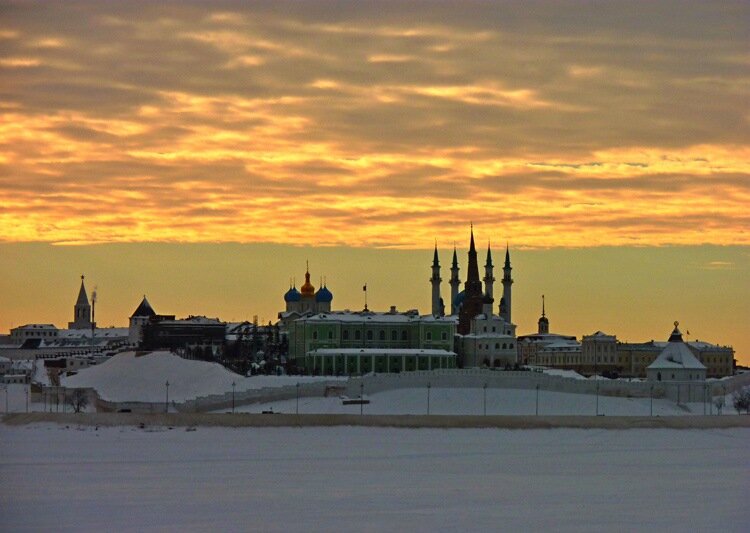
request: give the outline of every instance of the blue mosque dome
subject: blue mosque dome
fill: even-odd
[[[315,295],[316,302],[325,303],[330,303],[333,298],[333,294],[328,290],[326,286],[324,286],[320,289],[319,289]]]
[[[285,293],[284,298],[285,302],[299,302],[301,298],[301,293],[295,288],[297,287],[292,287]]]

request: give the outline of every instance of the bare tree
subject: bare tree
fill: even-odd
[[[713,403],[716,408],[719,415],[723,414],[722,413],[722,410],[725,405],[725,397],[722,395],[714,398]]]
[[[744,390],[742,391],[738,391],[733,394],[733,405],[739,415],[743,410],[750,415],[750,390]]]
[[[79,413],[84,410],[88,405],[88,396],[85,390],[81,389],[75,389],[67,398],[67,402],[72,408],[75,413]]]

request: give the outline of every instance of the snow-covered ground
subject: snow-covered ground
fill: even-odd
[[[340,531],[688,531],[746,531],[750,518],[747,496],[750,485],[750,430],[742,428],[727,430],[514,430],[480,429],[449,430],[335,427],[329,428],[211,428],[185,429],[83,428],[43,425],[12,427],[0,425],[0,529],[7,531]]]
[[[481,415],[485,413],[485,397],[483,388],[431,388],[429,394],[430,414],[453,415]],[[427,414],[427,388],[417,389],[397,389],[364,396],[371,401],[361,409],[367,414]],[[486,415],[533,415],[537,413],[537,398],[535,390],[504,389],[488,388],[486,392]],[[597,396],[539,390],[538,413],[542,415],[593,415],[597,413]],[[650,416],[651,404],[648,398],[609,397],[600,395],[598,399],[598,413],[611,416]],[[360,412],[360,405],[343,405],[342,399],[337,397],[311,397],[299,399],[299,414],[355,414]],[[656,398],[653,402],[653,415],[704,415],[703,403],[692,403],[679,406],[672,400]],[[235,408],[237,412],[257,413],[267,410],[283,413],[295,413],[297,409],[296,399],[248,405]],[[727,396],[724,414],[736,414],[731,405],[731,396]],[[709,415],[709,407],[706,403],[705,412]],[[715,408],[711,407],[711,413],[715,414]]]
[[[430,414],[461,415],[476,415],[484,413],[484,391],[480,388],[431,388],[430,393]],[[364,396],[372,402],[362,408],[365,414],[427,414],[427,389],[397,389]],[[486,392],[486,411],[488,415],[532,415],[536,413],[536,390],[500,389],[488,388]],[[596,396],[539,390],[539,415],[592,415],[596,413]],[[648,398],[628,398],[599,396],[598,413],[611,416],[648,416],[651,412],[651,405]],[[299,412],[303,414],[356,414],[360,412],[360,405],[343,405],[340,397],[302,397],[299,401]],[[679,406],[674,401],[666,399],[654,399],[653,412],[655,416],[678,415],[703,415],[705,406],[701,403],[691,403]],[[235,411],[257,413],[270,409],[282,413],[294,413],[297,409],[296,399],[238,406]],[[8,412],[26,412],[26,385],[8,384]],[[33,402],[30,398],[29,411],[63,412],[71,410],[70,406],[54,403],[54,388],[45,401]],[[255,380],[259,387],[272,387],[296,383],[298,376],[257,376],[247,379]],[[735,414],[731,394],[726,396],[723,414]],[[5,384],[0,389],[0,412],[5,412]],[[716,408],[706,404],[705,409],[706,414],[716,414]],[[85,411],[95,410],[91,405]],[[225,408],[216,412],[225,412],[229,409]]]
[[[259,376],[245,377],[232,372],[217,363],[184,359],[168,352],[154,352],[143,355],[136,356],[134,352],[125,352],[116,355],[104,363],[81,370],[75,375],[62,379],[61,384],[67,387],[95,388],[102,399],[118,402],[136,401],[141,402],[161,402],[165,400],[166,392],[166,382],[169,382],[169,401],[182,402],[201,396],[231,392],[233,382],[236,392],[267,387],[293,385],[298,382],[304,383],[318,380],[333,380],[337,378],[302,376]]]

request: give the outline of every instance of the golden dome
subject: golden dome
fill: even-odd
[[[302,296],[310,296],[310,297],[314,296],[315,290],[314,286],[311,284],[310,280],[309,267],[305,274],[305,283],[300,287],[300,292]]]

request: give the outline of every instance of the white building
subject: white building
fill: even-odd
[[[682,335],[678,328],[679,323],[675,321],[675,327],[668,340],[667,346],[661,352],[654,362],[649,365],[646,371],[648,381],[705,381],[707,369],[695,356],[683,340]]]

